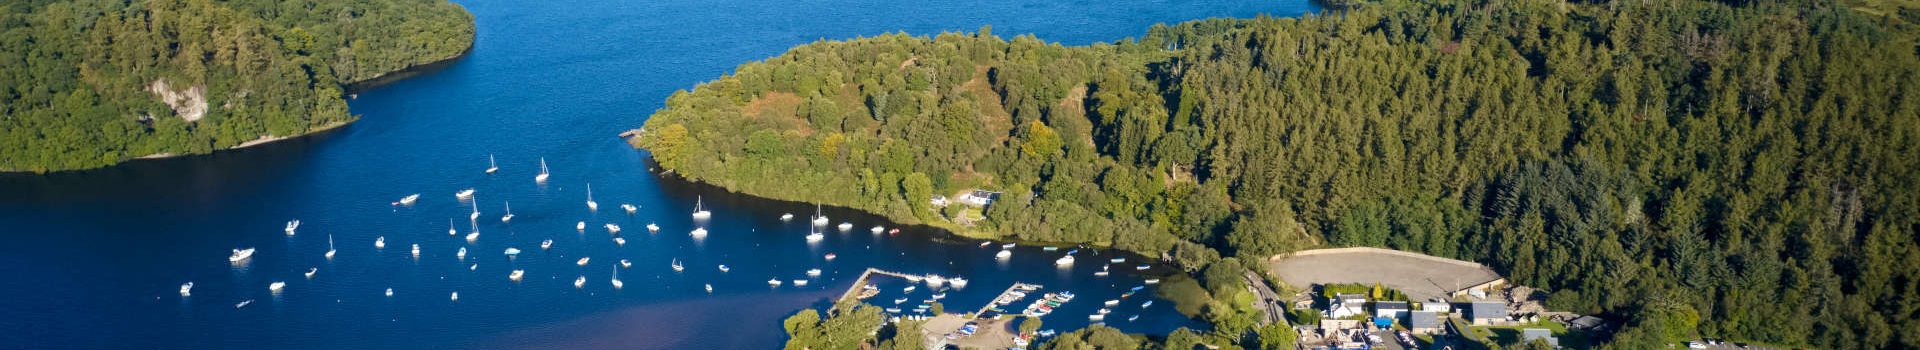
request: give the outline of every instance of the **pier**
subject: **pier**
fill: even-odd
[[[863,286],[867,284],[869,277],[876,274],[901,278],[916,282],[921,281],[924,277],[920,275],[912,275],[904,273],[879,269],[870,267],[865,270],[854,282],[848,290],[835,300],[844,300],[856,296]]]
[[[1040,290],[1044,286],[1037,284],[1032,284],[1020,282],[1015,282],[1009,287],[998,294],[991,300],[998,300],[1017,290],[1024,289],[1035,291]],[[977,317],[989,309],[996,305],[990,300],[988,303],[971,314]]]

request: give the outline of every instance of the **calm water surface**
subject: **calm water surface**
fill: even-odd
[[[779,321],[799,308],[824,305],[866,267],[967,277],[972,284],[944,299],[950,310],[976,309],[1015,280],[1082,295],[1045,320],[1050,329],[1080,328],[1099,304],[1142,282],[1129,262],[1108,279],[1090,277],[1112,255],[1084,253],[1071,269],[1052,266],[1059,253],[1021,246],[1009,260],[993,259],[994,251],[923,229],[907,228],[897,236],[866,233],[873,225],[892,225],[870,216],[828,208],[826,215],[857,228],[809,245],[803,238],[812,207],[740,196],[649,174],[643,153],[627,147],[614,134],[638,126],[671,93],[806,42],[898,32],[927,34],[992,25],[997,35],[1036,34],[1043,39],[1077,45],[1138,36],[1153,24],[1212,17],[1292,16],[1318,10],[1303,0],[1263,1],[566,1],[461,0],[477,17],[479,33],[472,55],[434,73],[363,93],[350,103],[360,122],[321,135],[204,157],[139,162],[109,169],[44,176],[0,175],[0,270],[7,295],[0,306],[0,348],[775,348],[783,341]],[[1127,331],[1162,334],[1180,326],[1198,326],[1161,302],[1143,310],[1146,292],[1118,306],[1109,324]],[[802,279],[812,267],[825,271],[807,287],[768,287],[768,278]],[[701,225],[688,216],[696,196],[704,196],[715,218]],[[224,259],[236,247],[258,247],[258,254],[244,265]],[[543,187],[532,180],[541,156],[552,166],[554,178]],[[885,281],[885,294],[869,301],[889,306],[906,282]],[[481,214],[478,240],[464,241],[474,203]],[[609,281],[620,258],[635,264],[619,272],[626,288],[614,291]],[[388,203],[413,192],[423,196],[415,207],[393,207]],[[605,223],[621,224],[626,245],[614,245]],[[470,187],[479,190],[475,202],[456,201],[452,193]],[[589,211],[584,203],[589,182],[601,210]],[[500,173],[483,174],[490,152],[500,161]],[[930,296],[925,285],[906,296],[910,305]],[[294,237],[280,230],[292,218],[304,221]],[[516,217],[509,225],[498,220],[509,201]],[[331,234],[339,252],[333,260],[323,258]],[[712,231],[704,240],[688,237],[697,224]],[[191,298],[177,295],[179,283],[195,282]],[[521,283],[506,278],[514,268],[527,271]],[[622,202],[641,206],[631,216],[618,208]],[[276,280],[288,283],[277,295],[266,287]],[[502,253],[509,246],[525,251],[513,259]],[[663,227],[657,235],[644,232],[647,222]],[[682,273],[669,269],[676,258],[688,268]],[[776,218],[789,211],[800,218],[790,223]],[[584,289],[571,286],[580,275],[589,279]],[[555,240],[551,251],[537,247],[545,239]],[[446,234],[451,219],[462,237]],[[386,249],[374,248],[376,237],[386,237]]]

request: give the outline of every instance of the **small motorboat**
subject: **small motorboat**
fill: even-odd
[[[1070,266],[1075,262],[1075,258],[1071,255],[1066,255],[1056,260],[1056,265],[1061,266]]]
[[[234,305],[235,309],[238,309],[243,308],[251,304],[254,300],[250,299],[249,300],[245,300]]]
[[[475,242],[480,235],[480,233],[476,230],[469,233],[465,238],[466,241],[471,242]]]
[[[1002,249],[1011,249],[1017,246],[1017,244],[1015,243],[1006,243],[1001,245]]]
[[[463,259],[465,258],[467,254],[467,249],[464,247],[462,247],[457,250],[456,254],[456,258],[459,259]]]
[[[1105,317],[1105,314],[1093,314],[1088,317],[1089,321],[1103,321]]]
[[[942,293],[937,293],[932,295],[932,299],[934,300],[938,300],[943,299],[947,296],[945,292],[940,292]]]
[[[790,213],[784,213],[778,218],[782,221],[790,221],[793,217],[794,216]]]
[[[979,245],[980,248],[985,248],[989,246],[993,242],[987,241],[989,242],[981,242]]]
[[[191,295],[191,291],[194,286],[194,282],[186,282],[181,285],[179,291],[180,296],[186,297]]]
[[[676,259],[672,260],[671,268],[676,272],[680,272],[684,270],[684,266]]]
[[[1111,310],[1107,308],[1104,308],[1097,310],[1097,313],[1103,315],[1112,313],[1111,312]]]
[[[317,267],[313,267],[315,268],[310,268],[309,271],[308,271],[304,273],[304,277],[308,279],[311,279],[316,275],[317,271]]]
[[[660,228],[657,224],[653,223],[649,223],[646,227],[650,233],[654,233],[659,232]]]
[[[899,234],[900,230],[901,229],[895,228],[888,230],[889,235],[895,235]]]
[[[590,257],[583,257],[579,259],[578,259],[576,263],[579,266],[585,266],[590,261]]]
[[[884,227],[880,226],[874,226],[869,230],[873,234],[879,234],[885,231]]]
[[[1109,271],[1103,270],[1102,271],[1098,271],[1093,273],[1094,276],[1099,277],[1105,277],[1109,275]]]
[[[618,262],[622,268],[629,268],[633,265],[632,264],[629,259],[622,259]]]
[[[459,293],[456,291],[450,293],[450,301],[458,301],[459,299]]]
[[[806,271],[806,275],[810,277],[817,277],[821,275],[822,274],[822,270],[815,268],[816,269],[811,269]]]
[[[994,255],[996,256],[994,257],[1003,259],[1008,258],[1013,254],[1010,250],[1001,250]]]
[[[1150,268],[1150,265],[1146,264],[1141,264],[1136,267],[1136,270],[1146,270]]]
[[[513,281],[518,282],[522,280],[524,274],[523,270],[516,269],[512,271],[509,275],[509,279]]]
[[[383,236],[379,237],[377,237],[374,246],[378,249],[384,249],[385,245]]]
[[[1118,257],[1110,259],[1110,263],[1118,264],[1119,263],[1124,263],[1127,259],[1123,257]]]
[[[295,235],[295,232],[301,222],[297,220],[292,220],[287,223],[284,229],[286,235],[291,236]]]
[[[722,265],[718,265],[718,270],[724,273],[730,271],[730,267],[724,264],[720,264]]]
[[[1144,281],[1144,283],[1149,285],[1158,284],[1160,281],[1160,279],[1148,279]]]
[[[1050,252],[1057,251],[1059,247],[1051,246],[1045,246],[1047,247],[1042,247],[1043,251]]]
[[[708,231],[704,228],[696,228],[690,232],[690,236],[696,238],[703,238],[707,235]]]
[[[579,221],[576,225],[576,230],[579,231],[584,231],[586,224],[584,221]]]
[[[711,294],[712,292],[713,294],[713,288],[711,284],[705,284],[704,287],[706,292]]]
[[[469,188],[460,191],[456,193],[456,198],[459,199],[464,200],[472,198],[475,193],[475,189]]]
[[[621,206],[624,211],[628,214],[636,214],[638,207],[631,204],[627,204],[623,203]]]
[[[584,276],[581,276],[577,277],[573,284],[576,288],[580,288],[584,287],[586,280]]]
[[[784,283],[776,278],[775,278],[773,279],[768,280],[768,284],[771,286],[777,287]]]
[[[1147,302],[1142,303],[1141,308],[1144,309],[1149,307],[1155,303],[1151,300],[1145,301]]]
[[[909,300],[906,298],[902,297],[904,298],[899,298],[894,300],[894,304],[901,304]]]
[[[621,231],[621,227],[615,224],[611,223],[606,223],[608,224],[604,224],[605,229],[611,234],[619,233]]]
[[[511,247],[503,249],[503,253],[508,256],[515,256],[521,253],[520,249]]]
[[[395,294],[394,293],[392,288],[387,288],[384,293],[386,297],[391,297]]]
[[[276,293],[282,291],[286,284],[285,282],[278,281],[272,282],[269,286],[269,290]]]
[[[412,244],[411,247],[411,251],[410,249],[411,255],[412,255],[416,257],[420,255],[420,248],[418,244]]]
[[[407,196],[403,197],[396,201],[391,204],[394,206],[410,206],[416,203],[420,195],[418,194],[412,194]]]
[[[913,286],[909,285],[911,286],[904,287],[902,291],[904,293],[910,293],[917,289],[917,286]]]
[[[547,239],[543,241],[541,245],[541,249],[545,250],[550,249],[553,243],[553,239]]]
[[[1103,305],[1109,307],[1118,305],[1121,301],[1117,299],[1112,299],[1114,300],[1109,300],[1104,302]]]
[[[948,284],[955,288],[963,288],[967,285],[968,281],[964,278],[958,277],[948,278]]]
[[[255,252],[255,248],[245,248],[243,249],[233,249],[232,253],[229,257],[229,262],[240,262],[249,259]]]
[[[838,224],[838,229],[843,232],[851,230],[853,228],[853,224],[849,222],[844,222],[839,225]]]
[[[833,253],[829,253],[825,254],[824,259],[828,261],[831,261],[837,258],[837,255]]]
[[[1131,316],[1126,320],[1129,321],[1129,322],[1137,320],[1139,317],[1139,315],[1134,315],[1132,316]]]
[[[797,287],[802,287],[806,286],[809,282],[809,280],[805,279],[796,279],[792,281],[793,285]]]
[[[626,242],[626,240],[622,237],[616,237],[613,239],[616,244],[619,245],[623,246]]]
[[[477,271],[477,264],[472,264],[469,266],[469,270],[472,271]]]

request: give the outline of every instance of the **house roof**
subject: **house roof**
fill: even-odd
[[[1341,293],[1335,295],[1335,299],[1346,300],[1356,299],[1360,299],[1364,300],[1366,298],[1364,294],[1350,293]]]
[[[1440,328],[1441,326],[1436,312],[1411,312],[1408,316],[1408,324],[1410,328]]]
[[[1490,318],[1504,318],[1508,316],[1508,311],[1505,304],[1497,302],[1472,302],[1467,311],[1470,316],[1477,319]]]
[[[1381,301],[1376,303],[1376,310],[1407,310],[1410,308],[1408,302],[1400,301]]]
[[[1545,339],[1550,345],[1558,346],[1558,339],[1552,336],[1550,330],[1538,328],[1527,328],[1521,330],[1521,337],[1523,341],[1527,341],[1529,342],[1535,339]]]

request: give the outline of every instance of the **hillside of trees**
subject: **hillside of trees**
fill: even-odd
[[[850,207],[994,238],[1090,243],[1170,257],[1192,272],[1233,255],[1253,259],[1311,247],[1376,246],[1484,262],[1516,282],[1545,290],[1550,308],[1619,319],[1625,327],[1601,340],[1612,347],[1646,349],[1700,336],[1821,349],[1920,348],[1920,245],[1920,159],[1920,48],[1915,11],[1860,11],[1825,1],[1616,1],[1597,4],[1482,0],[1425,2],[1379,1],[1337,14],[1282,19],[1208,20],[1153,27],[1143,38],[1069,48],[1026,36],[1005,40],[990,34],[893,35],[808,44],[670,97],[634,142],[680,176],[766,197]],[[971,227],[952,223],[927,198],[971,188],[1006,191]]]
[[[102,167],[137,157],[160,154],[201,154],[269,136],[298,135],[350,122],[342,86],[407,68],[458,57],[470,47],[474,33],[471,14],[446,0],[131,0],[0,0],[0,171],[41,172]]]

